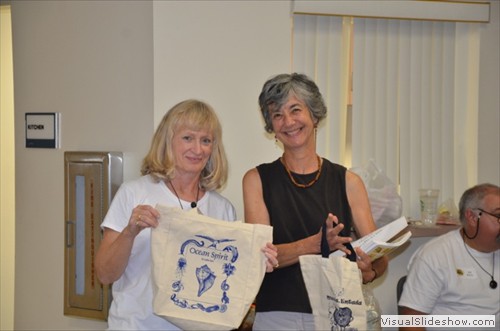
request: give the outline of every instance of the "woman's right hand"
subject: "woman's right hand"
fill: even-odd
[[[132,211],[127,225],[122,232],[118,232],[109,228],[105,228],[102,240],[96,255],[95,265],[97,277],[104,285],[113,283],[122,275],[127,266],[135,238],[143,229],[148,227],[153,228],[157,226],[160,215],[158,211],[153,207],[148,205],[137,205]]]
[[[137,205],[132,211],[129,221],[128,226],[129,230],[132,234],[136,235],[145,228],[156,228],[159,224],[158,220],[160,216],[159,212],[153,207],[149,205]]]

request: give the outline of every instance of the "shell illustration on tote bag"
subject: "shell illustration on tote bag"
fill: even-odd
[[[171,300],[177,305],[184,308],[193,309],[199,309],[206,312],[221,311],[225,311],[229,300],[228,293],[230,286],[228,281],[229,277],[235,274],[236,268],[234,264],[238,259],[238,252],[237,248],[231,245],[224,246],[224,244],[234,241],[234,239],[223,238],[219,239],[203,235],[195,235],[198,239],[193,238],[187,240],[181,245],[178,260],[175,280],[172,284],[172,289],[176,294],[171,295]],[[177,294],[182,292],[185,288],[184,283],[185,276],[190,283],[193,279],[192,274],[185,275],[188,264],[188,259],[192,254],[197,258],[201,256],[201,260],[193,259],[193,263],[208,262],[210,262],[211,267],[206,263],[204,263],[192,269],[198,285],[197,292],[197,297],[201,298],[204,293],[212,289],[218,277],[223,279],[220,284],[220,304],[215,304],[207,305],[206,302],[196,302],[183,298],[181,300]],[[214,267],[221,266],[220,270],[215,269]],[[220,261],[220,263],[214,265],[215,261]]]

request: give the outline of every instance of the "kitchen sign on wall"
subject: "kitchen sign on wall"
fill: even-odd
[[[26,129],[25,127],[26,137],[26,148],[60,148],[60,130],[59,126],[60,122],[60,113],[26,113],[25,116]]]

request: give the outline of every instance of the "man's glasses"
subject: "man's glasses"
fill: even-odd
[[[474,208],[480,211],[481,212],[479,216],[481,216],[481,213],[484,213],[493,217],[497,219],[497,222],[500,222],[500,214],[493,214],[484,210],[480,208]]]

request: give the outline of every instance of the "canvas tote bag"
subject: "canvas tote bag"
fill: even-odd
[[[314,317],[315,330],[367,330],[366,306],[362,288],[362,280],[361,275],[356,263],[344,257],[338,256],[329,256],[329,249],[326,243],[326,238],[323,236],[322,245],[322,255],[304,255],[299,257],[299,261],[302,273],[308,294]],[[326,234],[325,227],[322,234]],[[350,247],[351,252],[355,251]]]
[[[154,312],[182,329],[189,330],[228,330],[238,328],[254,300],[262,282],[266,270],[265,257],[261,250],[267,242],[272,242],[272,226],[221,221],[197,213],[196,208],[189,211],[157,205],[157,209],[160,213],[159,225],[151,232],[152,269],[154,297],[153,304]]]

